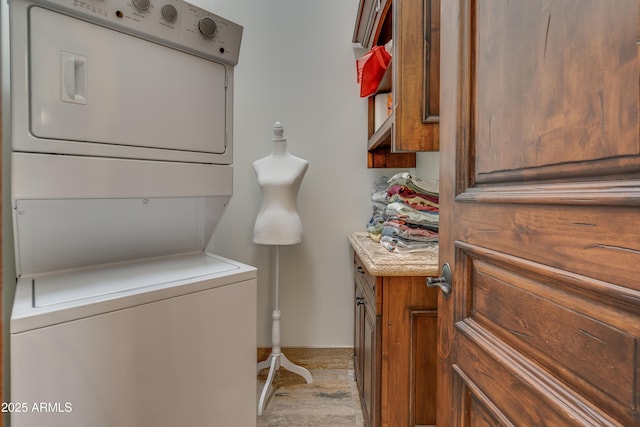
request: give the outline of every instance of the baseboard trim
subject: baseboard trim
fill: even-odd
[[[282,352],[292,363],[309,368],[322,369],[345,369],[352,366],[353,352],[353,347],[320,348],[312,347],[282,347]],[[257,363],[267,359],[271,353],[271,348],[257,347]]]

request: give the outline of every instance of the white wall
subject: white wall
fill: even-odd
[[[267,348],[271,342],[271,316],[274,300],[273,286],[274,265],[273,248],[252,244],[252,227],[260,202],[260,193],[251,163],[271,152],[272,123],[282,121],[291,153],[309,160],[309,168],[299,194],[299,206],[304,228],[303,244],[280,248],[280,308],[282,312],[282,346],[335,347],[353,346],[353,286],[348,234],[363,230],[371,214],[370,189],[378,176],[394,174],[397,170],[371,170],[366,167],[366,101],[360,98],[356,82],[355,61],[365,51],[354,49],[351,39],[359,0],[193,0],[197,4],[244,26],[240,59],[235,71],[234,196],[215,234],[210,248],[217,253],[258,267],[258,346]],[[418,176],[437,179],[437,154],[420,154]]]

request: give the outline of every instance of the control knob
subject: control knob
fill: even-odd
[[[199,22],[199,30],[202,35],[206,37],[213,37],[217,31],[217,25],[212,17],[208,16],[204,16],[206,17],[201,18]]]
[[[173,4],[167,3],[162,6],[161,11],[162,16],[168,21],[171,22],[175,21],[177,17],[178,13],[176,8]]]
[[[140,10],[145,10],[149,9],[150,5],[150,0],[132,0],[135,7]]]

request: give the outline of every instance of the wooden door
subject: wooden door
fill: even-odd
[[[640,10],[637,0],[453,0],[442,2],[441,53],[441,264],[450,263],[453,273],[451,298],[439,300],[439,331],[438,426],[638,426],[640,397],[640,223],[639,76],[638,43]]]

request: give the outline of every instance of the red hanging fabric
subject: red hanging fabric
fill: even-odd
[[[356,60],[357,76],[357,82],[360,83],[360,97],[367,97],[374,94],[380,83],[391,60],[391,56],[384,46],[376,45],[366,54],[362,57]]]

